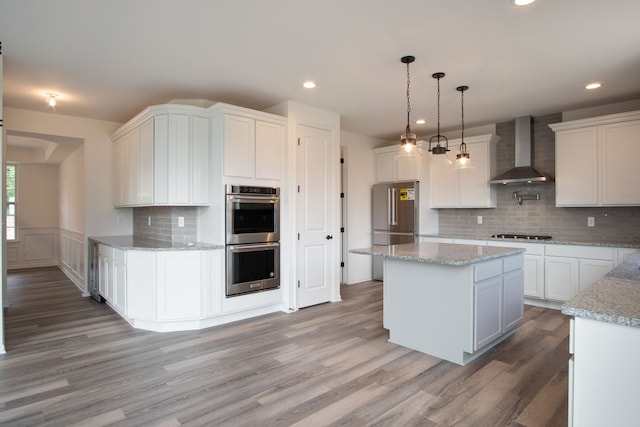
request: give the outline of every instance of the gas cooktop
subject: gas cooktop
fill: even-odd
[[[490,237],[496,238],[509,239],[516,239],[539,240],[548,240],[552,239],[552,236],[544,235],[540,235],[518,234],[495,234]]]

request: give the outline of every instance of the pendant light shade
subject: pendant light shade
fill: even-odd
[[[405,56],[400,59],[402,63],[406,64],[407,70],[407,87],[406,91],[407,101],[407,122],[406,126],[405,131],[400,137],[401,141],[401,147],[404,152],[409,153],[416,151],[416,134],[412,133],[410,127],[410,113],[411,109],[410,102],[410,75],[409,64],[415,61],[415,56]]]
[[[461,135],[461,143],[459,147],[459,151],[456,157],[455,168],[460,169],[468,169],[472,167],[471,163],[470,156],[467,150],[467,146],[464,140],[464,92],[468,90],[468,86],[459,86],[455,89],[461,93],[461,126],[462,130]]]
[[[449,151],[448,144],[448,140],[445,136],[440,134],[440,79],[444,77],[446,73],[440,72],[432,74],[432,78],[437,79],[437,135],[430,138],[429,143],[429,149],[428,151],[435,155],[444,154]],[[445,144],[441,146],[441,140]]]

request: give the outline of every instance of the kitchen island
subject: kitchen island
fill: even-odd
[[[513,248],[436,243],[412,243],[350,250],[351,253],[384,257],[383,296],[383,326],[389,330],[389,341],[462,365],[466,364],[478,357],[509,336],[523,318],[524,303],[523,248]]]
[[[638,425],[640,414],[637,395],[637,386],[640,382],[640,370],[637,366],[640,349],[640,255],[632,255],[606,275],[562,306],[562,313],[572,316],[571,323],[569,351],[572,355],[569,364],[569,426],[600,426],[604,425],[627,426]]]

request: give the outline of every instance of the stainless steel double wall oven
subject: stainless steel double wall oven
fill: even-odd
[[[269,289],[279,288],[280,284],[280,207],[279,188],[232,185],[226,185],[226,296],[232,296]]]

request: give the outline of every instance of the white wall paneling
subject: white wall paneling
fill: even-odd
[[[17,230],[17,241],[8,242],[8,247],[12,248],[12,260],[8,259],[7,268],[12,269],[51,266],[57,265],[57,238],[58,232],[57,228],[49,227],[22,227]]]
[[[83,295],[88,296],[88,292],[85,283],[85,235],[68,230],[61,229],[59,238],[60,244],[58,266],[73,282],[83,293]]]

